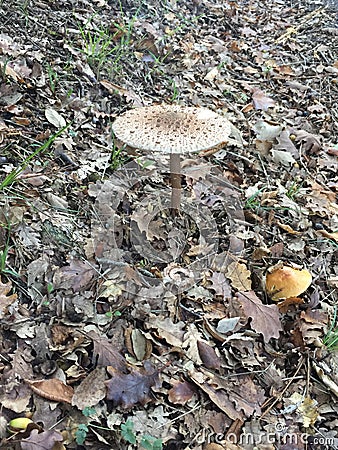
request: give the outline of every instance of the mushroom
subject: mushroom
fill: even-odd
[[[204,151],[220,147],[226,143],[231,131],[230,121],[220,115],[206,108],[190,107],[175,105],[153,105],[129,110],[117,118],[113,124],[112,128],[116,137],[128,146],[149,152],[170,154],[170,174],[172,191],[171,198],[171,208],[175,211],[179,209],[181,200],[181,154]]]
[[[266,275],[266,291],[273,301],[278,301],[281,299],[296,297],[304,292],[310,285],[312,281],[311,273],[305,269],[302,270],[293,268],[289,266],[282,266],[274,270]]]

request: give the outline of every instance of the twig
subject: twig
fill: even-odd
[[[309,20],[318,15],[325,9],[325,7],[321,7],[309,13],[305,16],[300,24],[294,27],[289,27],[285,33],[278,38],[276,39],[274,43],[277,44],[282,42],[293,34],[296,34]]]
[[[261,421],[269,411],[273,408],[275,404],[279,402],[282,396],[293,382],[298,373],[302,366],[304,361],[304,357],[302,357],[293,376],[290,380],[285,387],[273,402],[261,416],[259,419],[259,421]]]

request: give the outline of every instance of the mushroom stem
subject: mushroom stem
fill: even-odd
[[[171,199],[171,207],[173,211],[179,210],[181,201],[181,161],[179,153],[170,153],[170,175],[172,188]]]

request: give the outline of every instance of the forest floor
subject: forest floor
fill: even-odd
[[[105,449],[283,450],[338,449],[338,334],[337,311],[338,273],[338,33],[337,6],[335,1],[129,0],[4,0],[0,6],[0,448],[16,450]],[[169,212],[170,182],[168,157],[117,147],[112,131],[113,120],[128,109],[155,104],[173,104],[210,108],[233,123],[232,141],[214,154],[186,154],[182,156],[182,205],[175,217]],[[311,284],[305,292],[272,300],[265,286],[266,274],[290,267],[296,278],[311,272]]]

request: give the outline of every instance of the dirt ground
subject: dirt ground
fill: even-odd
[[[129,0],[58,1],[2,0],[0,8],[0,448],[19,450],[101,449],[288,450],[338,449],[338,333],[337,310],[338,270],[338,40],[337,1]],[[133,108],[164,104],[207,108],[228,119],[233,127],[229,141],[215,152],[189,153],[182,154],[182,202],[178,214],[171,215],[169,156],[127,148],[115,139],[112,127],[116,117]],[[298,285],[302,276],[310,277],[307,290],[284,294],[291,282],[270,290],[266,279],[279,270],[289,270]]]

